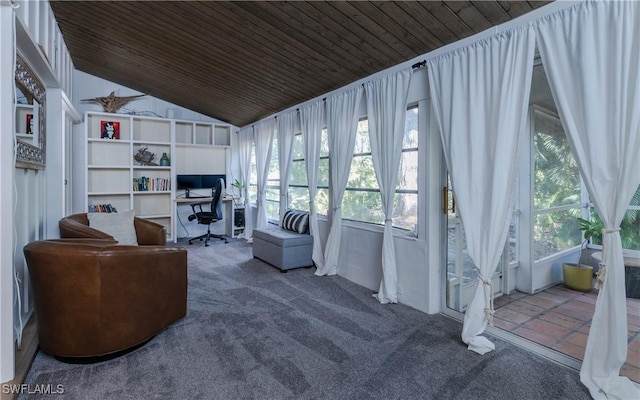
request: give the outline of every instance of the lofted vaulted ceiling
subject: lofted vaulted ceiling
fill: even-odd
[[[281,1],[277,2],[263,1],[51,1],[51,6],[77,69],[206,115],[241,126],[326,93],[360,79],[524,14],[550,1],[483,1]]]

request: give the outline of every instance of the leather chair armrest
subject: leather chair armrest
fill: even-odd
[[[48,242],[53,242],[65,244],[70,244],[89,245],[101,247],[114,246],[118,244],[117,240],[111,239],[84,238],[61,238],[59,239],[47,239]]]
[[[112,236],[99,230],[95,229],[72,218],[64,218],[59,221],[60,238],[83,238],[106,239],[115,240]]]
[[[134,217],[134,223],[138,245],[152,245],[165,246],[167,235],[165,227],[157,223],[142,218]]]

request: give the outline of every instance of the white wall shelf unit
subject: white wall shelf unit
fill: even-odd
[[[174,239],[176,212],[174,199],[177,195],[174,185],[176,174],[227,174],[227,154],[230,142],[232,125],[117,114],[98,112],[86,112],[85,117],[85,142],[86,182],[85,211],[95,205],[110,204],[120,211],[133,209],[136,216],[154,221],[166,227],[169,239]],[[152,164],[161,164],[160,160],[165,154],[169,159],[169,165],[148,165],[135,159],[141,150],[154,154]]]
[[[217,146],[230,146],[231,132],[231,125],[227,124],[216,124],[186,121],[175,121],[175,140],[176,144],[192,145]]]
[[[120,211],[134,209],[136,216],[148,219],[161,224],[166,227],[169,239],[171,236],[172,223],[171,206],[173,194],[171,186],[173,171],[171,166],[148,165],[134,158],[142,148],[154,155],[150,162],[157,164],[164,152],[170,157],[173,144],[172,137],[172,121],[166,119],[94,112],[86,112],[85,117],[86,147],[86,199],[85,210],[94,205],[110,204]]]

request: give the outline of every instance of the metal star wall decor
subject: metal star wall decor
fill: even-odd
[[[123,97],[119,97],[115,96],[115,91],[112,91],[108,96],[104,97],[99,97],[91,99],[84,99],[80,101],[85,102],[90,102],[99,103],[102,105],[105,112],[114,113],[121,107],[133,100],[137,98],[145,96],[144,94],[140,95],[129,96]]]

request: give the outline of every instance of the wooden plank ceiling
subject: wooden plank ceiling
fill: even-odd
[[[252,1],[229,2],[221,1],[52,1],[51,6],[77,69],[212,117],[242,126],[443,46],[524,14],[550,1],[483,1],[376,1],[337,1],[333,2],[303,1],[280,2]],[[96,98],[109,93],[95,93]]]

